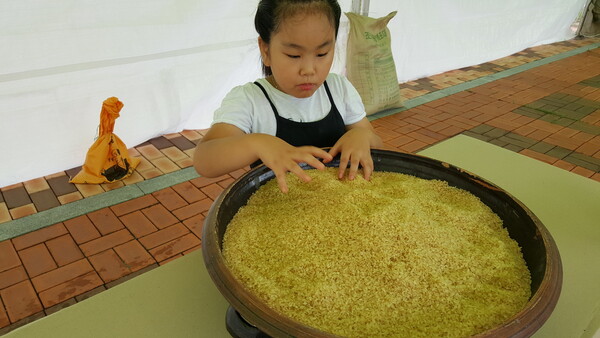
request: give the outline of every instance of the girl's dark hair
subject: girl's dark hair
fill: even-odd
[[[269,44],[273,33],[277,32],[280,24],[283,20],[299,13],[322,13],[326,15],[332,24],[335,30],[335,36],[337,39],[341,14],[341,9],[337,0],[260,0],[255,17],[255,28],[261,38],[265,43]],[[272,75],[271,69],[262,63],[263,75],[268,76]]]

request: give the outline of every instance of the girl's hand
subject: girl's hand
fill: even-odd
[[[323,170],[326,166],[317,158],[321,158],[325,161],[331,161],[333,157],[328,153],[322,149],[316,147],[310,146],[295,147],[276,137],[264,134],[253,139],[256,154],[261,161],[274,172],[281,192],[287,193],[288,189],[285,177],[287,172],[292,172],[304,182],[309,182],[311,179],[300,166],[299,163],[305,163],[319,170]]]
[[[347,131],[336,143],[328,153],[333,157],[340,153],[340,161],[338,174],[338,178],[342,180],[349,162],[351,167],[348,172],[348,179],[353,180],[356,176],[359,166],[362,166],[364,178],[369,181],[374,168],[373,161],[371,155],[371,148],[382,147],[382,141],[375,133],[369,121],[365,118],[360,121],[347,127]]]
[[[274,171],[281,191],[286,193],[288,189],[285,179],[286,174],[289,170],[304,181],[310,181],[310,178],[298,164],[305,163],[317,169],[324,169],[324,164],[316,158],[332,161],[332,156],[322,149],[315,147],[294,147],[275,136],[257,133],[246,134],[236,126],[224,123],[219,123],[212,126],[202,140],[197,146],[193,158],[194,166],[200,175],[208,177],[217,177],[252,164],[259,159],[268,167]]]

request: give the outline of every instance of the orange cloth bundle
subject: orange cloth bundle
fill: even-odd
[[[115,97],[107,98],[103,103],[100,118],[100,125],[99,136],[87,153],[85,161],[81,171],[69,181],[72,183],[93,183],[97,184],[113,182],[128,177],[140,162],[140,158],[130,157],[126,146],[118,136],[113,133],[115,120],[120,116],[119,113],[124,104]]]

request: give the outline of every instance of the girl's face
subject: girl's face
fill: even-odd
[[[311,97],[317,89],[322,85],[330,71],[333,60],[335,47],[335,33],[334,28],[326,16],[322,14],[299,14],[281,22],[278,31],[271,36],[271,42],[267,44],[259,38],[259,42],[263,63],[271,68],[276,86],[279,90],[289,95],[299,98]]]

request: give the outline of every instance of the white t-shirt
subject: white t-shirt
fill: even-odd
[[[226,96],[222,102],[221,107],[216,110],[214,114],[213,124],[218,123],[228,123],[236,126],[246,133],[262,133],[276,135],[276,121],[273,110],[261,89],[252,82],[233,88]],[[331,108],[330,102],[323,84],[310,98],[297,98],[275,89],[265,78],[256,80],[264,87],[280,116],[298,122],[311,122],[320,120],[328,114]],[[357,91],[346,78],[338,74],[330,73],[326,80],[336,106],[346,125],[354,124],[366,116],[364,105]]]

